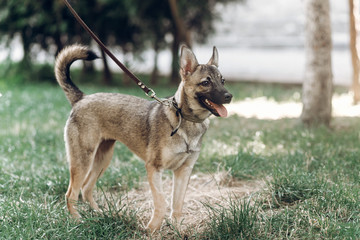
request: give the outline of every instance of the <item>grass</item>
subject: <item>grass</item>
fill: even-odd
[[[334,118],[331,129],[323,127],[311,129],[304,128],[296,119],[264,120],[243,118],[238,116],[232,116],[227,119],[212,118],[210,128],[204,139],[201,155],[195,166],[194,172],[213,173],[224,170],[235,181],[266,179],[266,187],[255,196],[242,198],[234,196],[228,199],[228,205],[206,205],[208,209],[208,218],[202,229],[187,229],[186,236],[191,239],[360,239],[360,149],[359,144],[360,118]],[[138,188],[146,173],[142,162],[121,144],[117,144],[113,160],[110,166],[98,183],[98,188],[105,192],[106,205],[108,210],[101,214],[84,211],[85,219],[81,222],[76,222],[69,218],[65,207],[64,196],[68,183],[68,173],[63,140],[63,130],[70,108],[61,89],[57,85],[48,83],[26,84],[12,83],[10,79],[0,79],[0,86],[0,186],[0,239],[142,239],[150,238],[138,222],[138,216],[142,212],[137,212],[122,202],[122,196],[114,193],[124,193],[133,188]],[[276,101],[299,101],[300,88],[282,85],[239,83],[230,85],[235,101],[251,98],[265,96]],[[143,96],[140,90],[129,87],[110,88],[81,84],[80,88],[87,93],[102,91],[111,92],[121,92]],[[164,97],[174,92],[176,88],[155,87],[159,96]],[[179,239],[184,238],[184,233],[174,231],[173,238]]]
[[[210,220],[207,225],[202,238],[209,239],[252,239],[256,238],[258,234],[256,229],[259,229],[258,212],[258,205],[252,206],[250,203],[250,201],[242,200],[234,198],[235,199],[229,198],[227,207],[221,206],[217,206],[207,205],[209,212],[209,216],[208,216]]]

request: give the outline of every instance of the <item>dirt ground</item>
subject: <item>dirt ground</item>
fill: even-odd
[[[264,180],[248,181],[233,181],[226,172],[219,172],[213,175],[200,173],[192,175],[185,198],[183,210],[183,219],[181,222],[181,229],[189,229],[200,230],[204,222],[208,217],[208,210],[203,204],[209,204],[212,206],[227,206],[229,198],[242,198],[250,195],[264,188],[265,184]],[[152,198],[148,182],[142,182],[140,188],[131,190],[127,193],[126,197],[122,199],[122,204],[125,204],[136,211],[144,229],[151,216],[153,208]],[[166,219],[169,220],[172,185],[172,180],[171,176],[167,175],[163,177],[163,184],[164,192],[167,197],[168,209]],[[164,220],[161,231],[164,234],[170,230],[169,225]]]

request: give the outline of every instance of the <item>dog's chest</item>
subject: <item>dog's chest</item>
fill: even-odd
[[[201,145],[201,140],[204,133],[205,132],[199,132],[196,134],[188,134],[181,130],[179,130],[178,133],[181,138],[182,138],[182,142],[180,139],[180,142],[178,150],[179,153],[189,153],[193,152],[200,151]]]
[[[202,137],[206,130],[207,129],[200,128],[198,129],[194,129],[191,132],[187,131],[182,130],[184,129],[179,129],[177,133],[176,132],[177,136],[170,140],[169,144],[163,148],[162,155],[162,159],[164,168],[169,169],[175,169],[181,166],[187,159],[195,154],[197,155],[200,151],[201,147],[201,143]]]

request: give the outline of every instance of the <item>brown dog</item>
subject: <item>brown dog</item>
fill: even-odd
[[[209,125],[208,117],[212,114],[223,117],[227,117],[227,110],[222,104],[231,102],[232,95],[224,88],[224,79],[218,69],[218,54],[215,46],[210,61],[206,64],[198,64],[195,56],[191,50],[185,46],[181,47],[180,67],[181,82],[174,96],[168,99],[169,104],[163,104],[128,95],[111,93],[98,93],[90,95],[86,95],[76,87],[70,78],[69,68],[72,63],[77,59],[92,60],[98,57],[85,47],[78,45],[73,45],[60,52],[57,58],[55,68],[56,79],[65,92],[67,98],[73,107],[65,127],[65,142],[70,171],[70,182],[66,196],[68,209],[73,216],[81,217],[74,207],[81,189],[83,199],[89,202],[91,207],[98,210],[98,207],[93,198],[92,191],[97,180],[104,172],[108,166],[113,154],[115,141],[119,141],[126,145],[131,151],[144,160],[154,203],[154,212],[147,227],[152,231],[160,228],[166,211],[166,204],[161,182],[163,169],[169,169],[173,170],[173,185],[171,209],[171,217],[178,220],[181,216],[184,198],[191,172],[200,152],[202,138]]]

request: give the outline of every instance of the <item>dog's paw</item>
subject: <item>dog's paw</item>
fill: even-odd
[[[171,218],[169,225],[170,223],[170,226],[178,231],[181,231],[184,226],[183,220],[184,222],[184,216],[183,218],[182,213],[173,213],[175,212],[171,213],[171,215],[170,220]]]
[[[162,220],[152,219],[151,220],[148,224],[146,228],[146,230],[150,232],[150,233],[154,233],[156,231],[160,230],[162,222]]]
[[[183,217],[182,216],[182,212],[171,212],[170,217],[173,221],[181,221]]]

